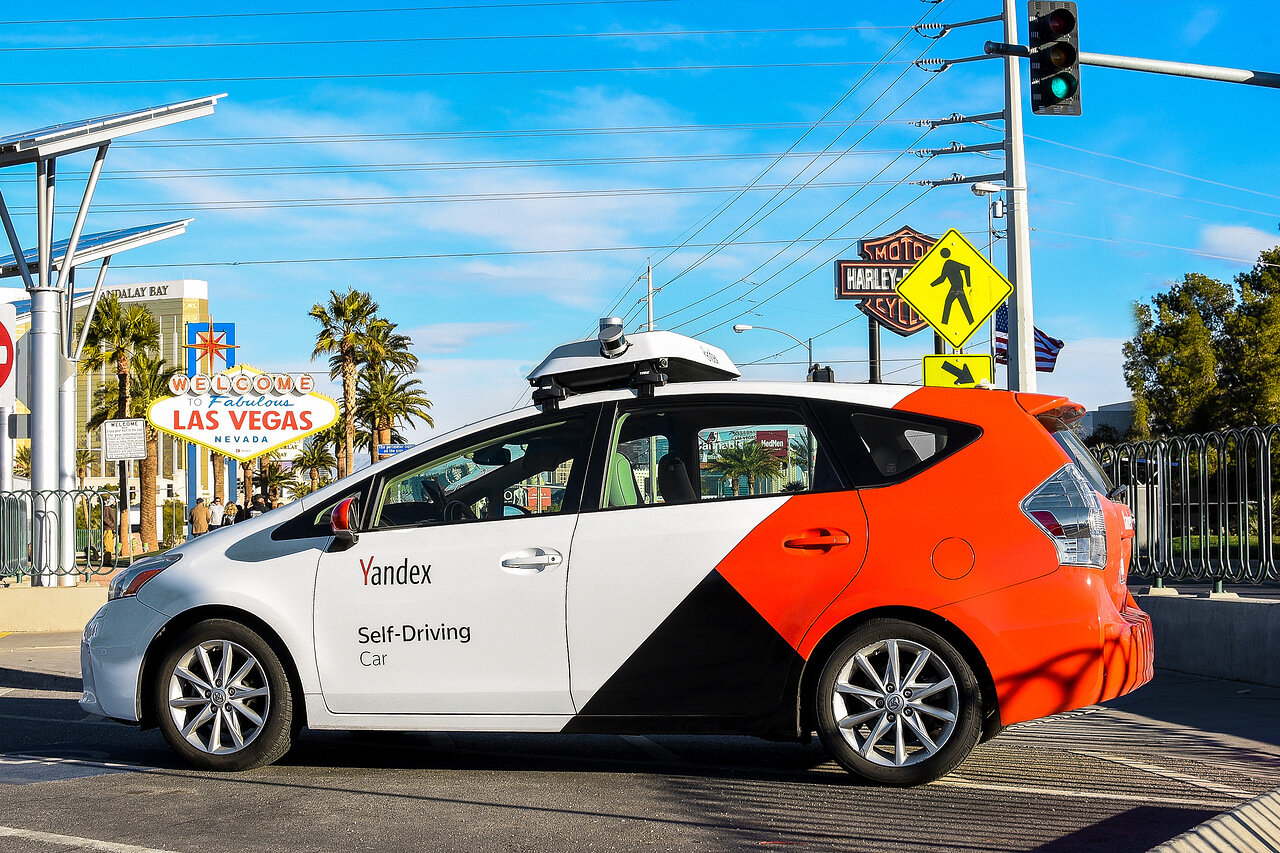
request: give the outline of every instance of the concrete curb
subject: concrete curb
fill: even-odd
[[[1242,851],[1265,851],[1269,853],[1280,853],[1280,789],[1276,789],[1247,802],[1233,810],[1218,816],[1153,849],[1149,853],[1238,853]]]
[[[0,667],[0,688],[12,688],[32,690],[40,690],[64,692],[80,692],[82,688],[82,681],[78,677]]]
[[[1138,604],[1152,619],[1155,642],[1155,664],[1156,668],[1196,675],[1280,687],[1280,600],[1239,597],[1215,598],[1167,593],[1137,595]]]
[[[77,632],[82,630],[92,616],[106,601],[107,589],[102,586],[87,584],[74,587],[40,587],[16,586],[0,589],[0,632]]]

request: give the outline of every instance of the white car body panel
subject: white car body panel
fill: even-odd
[[[626,508],[582,514],[574,540],[574,567],[570,574],[567,613],[572,693],[575,704],[580,710],[683,600],[751,530],[786,502],[787,495],[735,501],[706,501],[697,503]]]
[[[329,710],[337,714],[412,713],[477,714],[572,714],[564,623],[565,581],[576,514],[501,518],[476,523],[365,531],[353,547],[323,555],[318,573],[315,615],[315,646],[323,693]],[[506,568],[501,563],[518,551],[536,548],[558,552],[564,562],[537,571]],[[391,566],[393,577],[406,565],[430,568],[425,583],[419,570],[416,583],[369,584],[364,569]]]

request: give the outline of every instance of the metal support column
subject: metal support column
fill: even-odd
[[[882,364],[880,330],[880,326],[874,317],[868,316],[868,343],[869,365],[869,383],[878,384],[882,383]]]
[[[31,290],[31,323],[29,333],[31,366],[29,395],[31,450],[31,485],[33,491],[51,493],[58,488],[58,404],[61,320],[60,299],[51,279],[52,238],[55,188],[55,160],[41,158],[37,164],[38,275],[35,288]],[[54,586],[59,535],[57,514],[37,499],[33,510],[35,517],[32,548],[33,570],[33,585]]]
[[[1005,179],[1008,213],[1007,240],[1008,259],[1007,272],[1014,289],[1009,301],[1008,386],[1010,390],[1034,392],[1036,388],[1033,297],[1032,292],[1026,174],[1019,61],[1016,57],[1005,57],[1006,126],[1006,160]],[[1014,0],[1004,0],[1004,26],[1006,42],[1018,43],[1017,21],[1018,13]]]

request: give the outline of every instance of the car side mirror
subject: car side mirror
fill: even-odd
[[[336,539],[348,546],[356,544],[358,540],[359,529],[358,510],[358,497],[353,496],[345,499],[335,506],[331,514],[331,529]]]

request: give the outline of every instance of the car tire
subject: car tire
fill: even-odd
[[[846,770],[869,781],[888,786],[912,786],[926,783],[944,776],[967,758],[982,734],[983,711],[980,688],[971,666],[951,643],[933,631],[912,622],[876,618],[859,627],[832,652],[817,679],[815,705],[818,733],[827,750]]]
[[[191,764],[203,769],[219,771],[242,771],[273,763],[288,752],[295,732],[292,691],[289,678],[275,649],[254,631],[237,622],[213,618],[190,626],[171,640],[150,687],[154,716],[168,744]]]

